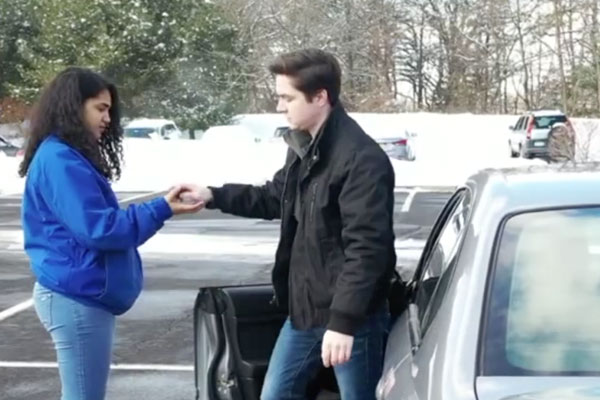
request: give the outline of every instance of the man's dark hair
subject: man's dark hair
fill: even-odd
[[[20,176],[25,176],[32,160],[39,146],[48,135],[54,134],[79,151],[108,179],[119,178],[121,173],[123,129],[120,124],[120,110],[118,94],[115,85],[107,81],[103,76],[88,69],[75,67],[69,67],[57,75],[43,91],[39,100],[33,110],[27,135],[24,157],[19,169]],[[86,127],[84,121],[84,101],[97,96],[102,90],[108,90],[111,96],[110,123],[99,142],[95,140],[92,133]]]
[[[268,69],[272,74],[290,76],[293,80],[295,88],[304,93],[305,96],[309,102],[320,90],[327,90],[329,101],[332,106],[338,102],[341,84],[341,68],[336,58],[330,53],[317,49],[304,49],[297,51],[291,52],[280,55],[269,65]]]

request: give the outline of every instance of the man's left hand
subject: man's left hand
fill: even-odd
[[[352,350],[354,338],[352,336],[329,330],[327,330],[323,336],[322,347],[322,360],[325,367],[335,366],[347,362],[350,358]]]

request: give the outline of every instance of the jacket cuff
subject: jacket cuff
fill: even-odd
[[[208,189],[211,190],[213,199],[205,205],[205,208],[210,209],[219,209],[218,204],[220,204],[219,200],[221,196],[221,188],[217,187],[208,186]]]
[[[330,310],[329,322],[327,326],[327,330],[329,330],[344,334],[353,336],[360,327],[365,321],[365,318],[359,317],[334,310]]]
[[[173,212],[171,208],[163,196],[153,199],[149,203],[150,208],[153,212],[154,216],[159,223],[162,223],[173,216]]]

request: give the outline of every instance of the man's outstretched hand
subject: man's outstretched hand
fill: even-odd
[[[197,196],[188,194],[192,191],[189,185],[177,185],[171,188],[165,196],[165,199],[169,205],[174,215],[196,212],[204,208],[206,202]],[[186,201],[181,197],[186,196]]]
[[[182,184],[181,186],[185,189],[180,195],[179,197],[182,202],[188,204],[193,204],[199,201],[205,205],[212,201],[213,197],[212,191],[209,188],[202,186],[190,184]]]

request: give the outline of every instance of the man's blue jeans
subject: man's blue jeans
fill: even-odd
[[[51,335],[56,351],[62,388],[62,395],[61,400],[104,400],[110,366],[115,324],[115,318],[113,314],[101,309],[84,305],[60,294],[50,290],[37,283],[34,287],[33,296],[35,308],[39,318],[45,328]]]
[[[307,384],[315,377],[322,365],[321,354],[321,344],[326,328],[316,328],[308,330],[297,330],[293,328],[288,317],[282,328],[271,356],[261,395],[261,400],[306,399]],[[388,310],[377,313],[369,317],[367,322],[358,330],[354,337],[354,341],[350,361],[334,367],[336,378],[340,391],[342,400],[374,400],[376,387],[382,372],[384,348],[389,318]]]

